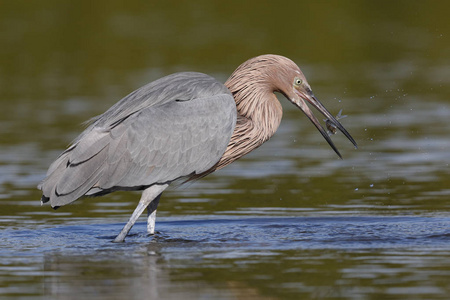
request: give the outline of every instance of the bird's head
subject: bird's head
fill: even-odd
[[[328,143],[341,159],[340,154],[330,137],[314,115],[307,104],[308,103],[314,107],[332,123],[357,147],[355,140],[340,123],[322,104],[314,95],[311,88],[299,67],[291,60],[282,56],[269,54],[255,57],[246,61],[237,68],[230,77],[225,84],[228,87],[235,97],[238,109],[242,113],[247,116],[254,112],[257,108],[257,102],[265,99],[270,101],[276,99],[274,92],[278,92],[282,94],[291,102],[303,111],[319,131]],[[244,104],[244,99],[247,99]]]
[[[314,95],[311,88],[299,67],[291,60],[282,56],[269,55],[278,62],[272,65],[271,71],[269,73],[269,78],[274,84],[273,89],[283,94],[289,101],[302,110],[319,131],[338,156],[341,158],[340,154],[330,137],[326,132],[307,104],[308,103],[318,110],[323,115],[335,125],[352,143],[356,148],[357,146],[355,141],[345,128],[341,124],[324,106]]]

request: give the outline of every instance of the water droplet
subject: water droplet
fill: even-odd
[[[370,184],[370,187],[373,187],[374,185],[375,184]]]
[[[355,188],[355,191],[358,191],[359,189],[360,188]]]

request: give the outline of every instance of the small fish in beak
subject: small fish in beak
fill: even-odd
[[[327,130],[329,135],[336,134],[337,130],[337,128],[335,124],[334,124],[332,120],[328,119],[324,119]],[[342,112],[342,108],[336,116],[336,120],[339,120],[344,118],[348,116],[346,115],[341,116]]]

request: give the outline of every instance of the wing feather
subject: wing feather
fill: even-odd
[[[218,162],[225,151],[234,129],[236,121],[236,107],[233,97],[226,87],[211,77],[198,73],[178,73],[156,81],[132,93],[95,120],[51,166],[46,178],[39,187],[43,192],[45,198],[49,198],[52,206],[60,206],[71,202],[85,195],[99,195],[118,190],[142,189],[156,183],[170,182],[180,178],[202,173],[213,167]]]

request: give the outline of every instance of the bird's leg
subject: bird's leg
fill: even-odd
[[[159,194],[147,207],[147,230],[148,234],[153,235],[155,231],[155,224],[157,207],[159,203],[160,198],[162,194]]]
[[[159,199],[159,195],[161,194],[164,189],[168,187],[168,184],[163,184],[161,185],[155,184],[143,191],[141,198],[138,205],[127,223],[119,234],[114,240],[113,242],[123,242],[126,236],[139,217],[145,209],[154,200]]]

